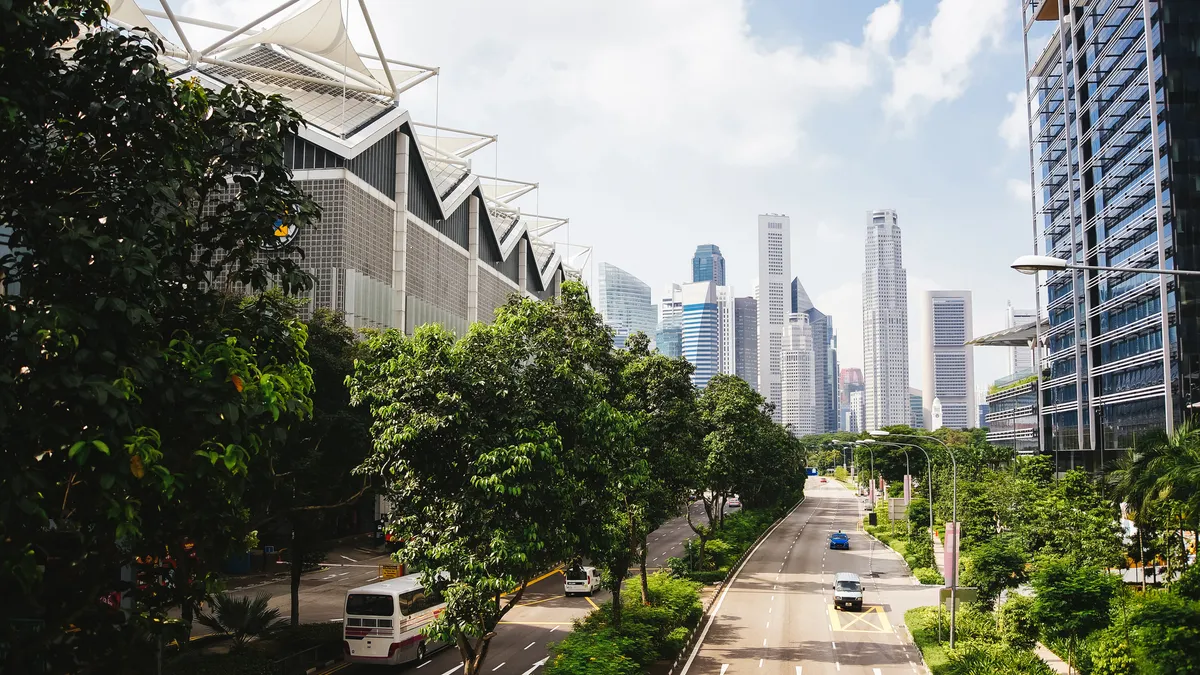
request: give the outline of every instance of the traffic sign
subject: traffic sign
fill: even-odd
[[[379,565],[379,575],[381,579],[385,580],[397,578],[404,575],[403,574],[404,569],[402,565],[394,564]]]

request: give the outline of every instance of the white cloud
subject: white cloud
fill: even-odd
[[[1007,97],[1012,108],[999,124],[998,133],[1010,149],[1028,148],[1028,106],[1024,91],[1009,93]]]
[[[1009,3],[1005,0],[940,0],[935,16],[929,26],[920,28],[912,39],[907,52],[899,61],[894,71],[892,88],[884,102],[884,109],[891,116],[910,120],[938,103],[956,99],[965,91],[970,77],[972,62],[988,45],[997,46],[1009,21]]]
[[[878,50],[886,52],[899,29],[902,15],[901,6],[898,0],[889,0],[888,2],[876,8],[868,18],[867,24],[864,28],[864,34],[867,44]]]
[[[1029,205],[1031,197],[1030,183],[1027,179],[1019,179],[1011,178],[1006,181],[1005,187],[1008,194],[1014,199]]]

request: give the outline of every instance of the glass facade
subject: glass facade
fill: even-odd
[[[692,381],[695,386],[703,388],[718,371],[718,310],[714,283],[710,281],[682,285],[682,325],[681,338],[682,356],[694,366]]]
[[[600,263],[598,273],[598,288],[597,299],[598,309],[607,325],[615,332],[619,348],[623,347],[625,338],[639,331],[650,337],[654,335],[657,324],[656,309],[653,303],[650,286],[631,274],[609,263]]]
[[[1037,184],[1038,252],[1085,265],[1199,269],[1200,259],[1198,162],[1200,152],[1200,3],[1193,0],[1024,0],[1031,107],[1032,153]],[[1157,274],[1129,272],[1062,271],[1047,278],[1048,319],[1040,408],[1047,449],[1058,454],[1061,468],[1080,465],[1096,469],[1110,461],[1141,432],[1178,425],[1188,404],[1200,399],[1200,309],[1195,302],[1200,285]],[[1028,44],[1053,25],[1053,33],[1041,54],[1029,52]]]
[[[693,282],[712,281],[718,286],[726,286],[725,260],[718,245],[698,245],[692,261],[693,273]]]

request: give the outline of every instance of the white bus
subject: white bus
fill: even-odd
[[[444,604],[436,595],[426,594],[420,582],[420,573],[404,576],[352,589],[347,592],[343,615],[344,649],[347,662],[394,665],[414,660],[423,660],[426,654],[443,645],[426,639],[419,631],[442,611]]]

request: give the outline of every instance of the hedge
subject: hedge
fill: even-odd
[[[1053,671],[1030,650],[1005,642],[994,614],[979,610],[967,604],[958,611],[956,619],[956,646],[952,651],[948,646],[949,614],[941,607],[918,607],[905,612],[905,622],[933,675],[1053,675]],[[939,618],[941,623],[941,641],[937,640]]]

